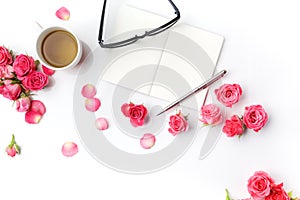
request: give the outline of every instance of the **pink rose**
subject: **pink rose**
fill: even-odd
[[[12,156],[10,157],[14,157],[17,153],[16,149],[13,147],[7,147],[6,150],[7,155]]]
[[[288,195],[283,188],[283,183],[276,185],[272,187],[270,194],[264,199],[266,200],[290,200],[289,196]]]
[[[13,67],[11,65],[1,66],[0,64],[0,78],[13,78],[14,76],[13,71]]]
[[[174,136],[175,136],[180,133],[183,132],[187,131],[189,126],[187,121],[185,117],[183,116],[181,112],[180,112],[175,115],[171,115],[169,120],[169,124],[170,128],[168,129],[169,133],[170,133]]]
[[[13,157],[17,154],[20,154],[20,148],[18,144],[17,144],[15,140],[15,136],[13,134],[12,137],[10,144],[6,147],[6,152],[9,156]]]
[[[24,112],[28,111],[30,107],[31,101],[29,97],[23,97],[16,100],[16,110],[19,112]]]
[[[18,55],[17,55],[15,60],[13,64],[14,70],[16,75],[19,80],[22,80],[29,74],[33,71],[34,71],[36,67],[35,66],[35,62],[33,58],[29,56],[22,54]]]
[[[15,100],[19,98],[19,94],[20,95],[22,90],[20,85],[18,84],[7,84],[9,85],[4,85],[0,86],[0,94],[1,94],[5,97],[11,100]]]
[[[214,104],[208,104],[201,107],[200,117],[202,118],[198,119],[206,125],[216,125],[222,122],[223,117],[222,117],[220,108]]]
[[[231,119],[225,121],[225,125],[224,125],[222,130],[228,137],[232,137],[237,135],[241,135],[242,134],[244,130],[244,126],[243,122],[237,115],[233,115],[231,118]]]
[[[27,76],[22,80],[23,85],[28,89],[34,91],[43,89],[48,83],[48,76],[43,73],[38,71],[35,71],[33,72]]]
[[[251,105],[253,106],[245,107],[245,111],[243,116],[243,120],[247,128],[252,129],[256,132],[257,132],[263,128],[265,124],[266,124],[268,120],[268,116],[267,114],[261,105]]]
[[[219,89],[215,89],[215,93],[217,97],[218,101],[227,107],[232,107],[232,105],[238,102],[242,94],[242,89],[239,84],[223,84]]]
[[[136,127],[141,126],[143,126],[148,112],[146,107],[141,104],[142,105],[136,105],[132,103],[128,104],[126,103],[122,105],[121,110],[122,112],[125,116],[130,118],[130,123],[131,121],[132,126]]]
[[[0,46],[0,66],[4,66],[9,65],[11,64],[13,60],[12,61],[12,56],[8,50],[9,49],[4,48],[6,47]]]
[[[265,172],[261,171],[256,171],[253,176],[249,178],[247,188],[248,186],[248,191],[254,200],[261,200],[269,195],[274,184],[274,180]]]

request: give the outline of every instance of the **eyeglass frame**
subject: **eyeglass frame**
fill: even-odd
[[[147,36],[153,36],[162,32],[168,29],[174,25],[180,18],[180,12],[176,5],[174,4],[172,0],[168,0],[170,4],[171,4],[175,11],[176,17],[170,21],[163,25],[149,31],[144,31],[146,32],[142,35],[135,35],[135,36],[128,39],[117,42],[110,43],[104,44],[103,35],[104,20],[105,14],[106,4],[107,0],[104,0],[102,12],[98,37],[98,41],[99,45],[103,48],[116,48],[126,46],[136,42],[137,41],[146,37]]]

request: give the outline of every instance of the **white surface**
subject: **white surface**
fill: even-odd
[[[300,110],[299,101],[300,97],[299,60],[300,31],[299,22],[298,1],[294,0],[263,1],[259,0],[246,1],[230,0],[226,1],[218,0],[202,1],[194,0],[174,1],[179,8],[184,22],[225,36],[225,42],[217,69],[227,68],[229,73],[223,81],[230,83],[240,83],[244,90],[244,94],[238,105],[234,107],[236,113],[241,113],[245,105],[261,103],[270,115],[270,121],[259,134],[250,133],[240,139],[230,139],[223,135],[214,150],[205,160],[199,161],[198,156],[202,139],[201,134],[186,155],[171,167],[153,174],[136,176],[118,173],[103,166],[94,160],[81,145],[73,123],[72,108],[72,92],[78,69],[56,73],[54,77],[55,83],[49,90],[40,92],[35,98],[42,100],[47,106],[47,113],[39,125],[29,125],[25,123],[23,114],[16,112],[11,106],[11,102],[0,97],[1,121],[0,147],[3,151],[0,155],[0,199],[73,199],[165,199],[225,199],[225,186],[237,197],[247,197],[246,181],[257,170],[267,170],[277,182],[284,182],[286,190],[293,190],[296,195],[300,196],[300,161],[298,115]],[[98,26],[101,13],[102,2],[94,0],[80,1],[32,1],[23,1],[18,0],[1,2],[1,20],[0,43],[16,51],[34,55],[34,42],[37,34],[32,23],[36,19],[43,25],[65,25],[73,29],[89,48],[93,48],[97,42]],[[6,156],[4,151],[11,138],[11,133],[14,133],[23,150],[21,155],[14,158]],[[79,153],[71,158],[66,158],[60,153],[61,145],[67,141],[75,141],[79,146]],[[56,18],[54,14],[60,6],[66,6],[71,12],[71,19],[65,22]]]

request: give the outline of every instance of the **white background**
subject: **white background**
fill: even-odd
[[[53,76],[54,83],[52,87],[38,93],[34,98],[42,100],[47,105],[47,113],[39,125],[29,125],[24,122],[24,114],[15,111],[10,101],[0,97],[0,199],[92,199],[225,199],[225,187],[237,198],[244,198],[248,196],[246,186],[248,178],[257,170],[266,170],[278,183],[283,182],[286,190],[293,190],[295,194],[300,196],[299,115],[300,110],[299,101],[300,97],[299,60],[300,31],[299,24],[300,14],[297,0],[248,0],[244,1],[236,0],[186,0],[182,1],[176,0],[176,4],[180,9],[182,17],[181,21],[224,36],[225,41],[218,65],[218,69],[228,68],[229,73],[223,81],[229,83],[238,83],[242,86],[244,93],[240,102],[231,111],[241,114],[245,105],[262,104],[270,116],[269,122],[260,133],[249,132],[241,139],[222,136],[213,152],[205,160],[197,160],[203,137],[199,136],[187,154],[171,167],[153,174],[143,175],[131,175],[119,173],[103,166],[91,157],[81,144],[74,125],[72,109],[73,88],[79,68],[57,73]],[[37,33],[34,24],[34,19],[45,26],[52,25],[65,25],[73,29],[85,44],[92,49],[97,45],[98,27],[101,13],[102,1],[90,0],[80,1],[69,0],[33,1],[1,1],[1,13],[0,44],[19,52],[35,56],[34,44]],[[10,140],[13,132],[22,148],[22,154],[13,158],[8,157],[4,151]],[[79,146],[79,153],[71,158],[64,157],[60,151],[62,144],[67,141],[75,141]],[[62,6],[67,7],[71,12],[70,21],[62,21],[55,17],[55,11]]]

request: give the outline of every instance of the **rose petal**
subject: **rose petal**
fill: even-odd
[[[90,84],[87,84],[83,86],[81,92],[82,96],[86,97],[87,98],[93,98],[96,94],[96,87],[95,89],[94,85]]]
[[[61,7],[61,8],[57,10],[55,14],[56,14],[57,17],[62,20],[69,20],[70,16],[70,13],[68,9],[64,7]]]
[[[30,111],[33,111],[39,113],[41,115],[42,115],[46,112],[46,108],[44,104],[42,104],[44,103],[38,100],[32,100],[31,103]]]
[[[129,111],[130,105],[126,103],[125,103],[121,106],[121,110],[124,115],[124,116],[129,117],[130,115],[129,116]]]
[[[85,107],[88,111],[93,112],[97,111],[101,105],[101,103],[99,99],[97,98],[88,98],[90,99],[86,99],[85,102]]]
[[[56,72],[54,70],[50,69],[43,65],[42,66],[42,70],[45,74],[50,76],[54,74]]]
[[[42,116],[43,115],[37,112],[33,111],[29,110],[31,111],[27,111],[25,114],[25,121],[30,124],[35,124],[39,123],[40,119],[41,121]]]
[[[67,157],[71,157],[78,153],[78,147],[76,143],[72,142],[67,142],[63,144],[61,151],[63,155]]]
[[[150,133],[145,133],[147,134],[144,134],[142,138],[140,140],[140,145],[145,149],[149,149],[153,147],[156,141],[156,139],[154,135]]]
[[[108,127],[108,123],[106,119],[104,118],[99,118],[97,119],[96,120],[96,128],[100,130],[106,130]]]

